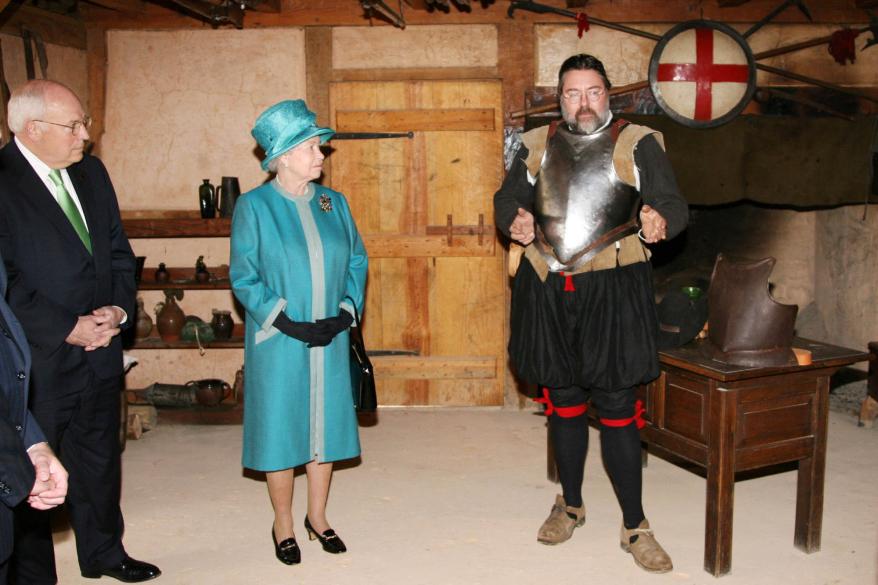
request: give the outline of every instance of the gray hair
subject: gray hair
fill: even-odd
[[[31,80],[12,92],[7,110],[8,125],[11,131],[17,134],[23,132],[27,123],[34,120],[42,119],[45,115],[48,96],[51,91],[62,88],[74,93],[69,87],[58,82],[47,80]]]
[[[280,156],[277,156],[268,162],[267,167],[269,172],[274,173],[276,173],[278,169]]]

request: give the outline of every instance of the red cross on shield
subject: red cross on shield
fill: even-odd
[[[699,128],[718,126],[736,117],[747,104],[755,91],[756,68],[752,53],[744,38],[736,31],[724,24],[710,21],[687,21],[676,26],[666,33],[658,43],[651,57],[649,71],[649,83],[657,103],[670,117],[687,126]]]

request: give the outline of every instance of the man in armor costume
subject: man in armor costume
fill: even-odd
[[[517,261],[512,288],[510,357],[521,380],[540,385],[563,492],[538,532],[538,541],[547,545],[565,542],[586,519],[581,492],[589,432],[586,411],[589,404],[596,409],[600,423],[602,456],[623,512],[620,544],[641,567],[650,572],[671,571],[672,561],[656,540],[642,510],[642,476],[639,428],[643,427],[642,409],[635,397],[636,387],[659,376],[656,340],[658,329],[649,252],[642,242],[652,243],[676,236],[687,224],[688,210],[665,154],[660,132],[613,118],[608,105],[610,84],[601,61],[584,53],[566,59],[559,71],[559,96],[563,121],[525,133],[506,178],[494,198],[496,225],[513,240],[509,256]]]

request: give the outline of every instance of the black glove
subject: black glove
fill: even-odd
[[[328,327],[319,323],[292,321],[285,313],[281,312],[276,318],[273,325],[283,333],[289,336],[304,342],[310,347],[316,347],[328,345],[336,334],[330,332]]]
[[[353,318],[351,314],[342,308],[338,316],[316,320],[318,325],[323,325],[330,334],[334,337],[334,336],[350,327],[353,322]]]

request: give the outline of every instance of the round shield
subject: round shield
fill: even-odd
[[[689,127],[706,128],[721,125],[737,116],[750,100],[756,88],[756,68],[752,53],[744,38],[736,31],[728,26],[717,22],[699,20],[681,23],[667,32],[658,43],[651,57],[649,69],[649,84],[658,104],[674,120]]]

